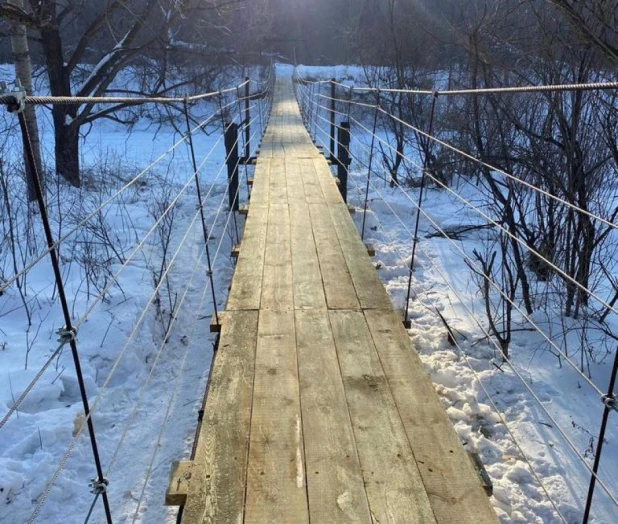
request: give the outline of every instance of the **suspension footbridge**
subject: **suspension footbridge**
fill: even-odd
[[[421,522],[496,522],[496,517],[469,458],[462,447],[402,323],[378,277],[324,157],[313,144],[303,124],[289,76],[277,79],[271,119],[258,158],[246,226],[227,306],[215,326],[220,329],[219,349],[214,360],[194,461],[177,466],[170,487],[187,492],[182,523]]]
[[[0,294],[18,285],[29,272],[49,257],[65,324],[59,331],[59,347],[39,361],[43,365],[24,388],[20,387],[0,421],[0,428],[21,424],[18,415],[28,397],[45,380],[64,347],[70,347],[82,408],[67,447],[34,499],[30,522],[49,517],[45,505],[65,472],[82,434],[89,436],[95,476],[81,487],[90,494],[76,497],[86,521],[114,522],[114,512],[140,519],[148,503],[162,515],[162,488],[154,503],[147,490],[158,464],[168,465],[173,455],[157,460],[186,366],[189,344],[179,359],[158,433],[144,448],[148,468],[133,487],[137,496],[127,502],[115,469],[129,444],[139,411],[146,412],[149,387],[197,274],[206,272],[193,327],[212,315],[211,330],[217,332],[215,357],[211,366],[204,358],[204,373],[211,369],[206,392],[191,386],[202,405],[190,461],[174,462],[165,501],[184,523],[497,522],[488,494],[490,490],[479,459],[473,462],[463,448],[407,332],[416,250],[425,253],[419,238],[419,219],[427,221],[480,276],[540,335],[599,402],[602,419],[592,461],[537,394],[476,313],[465,308],[472,319],[550,423],[541,421],[573,455],[590,481],[584,508],[584,486],[575,490],[582,500],[583,522],[590,520],[596,488],[612,511],[618,504],[601,459],[611,413],[616,410],[617,356],[607,385],[584,373],[572,357],[461,248],[422,205],[426,185],[432,184],[478,215],[516,248],[535,256],[576,289],[616,315],[615,299],[607,298],[540,253],[492,215],[435,175],[430,146],[422,164],[395,146],[377,128],[381,118],[503,179],[612,231],[618,228],[614,215],[583,207],[433,135],[437,100],[468,96],[615,91],[617,83],[511,87],[448,91],[426,91],[343,85],[334,80],[312,80],[273,75],[262,81],[247,79],[238,86],[193,96],[161,98],[34,97],[19,89],[0,93],[0,102],[17,114],[46,244],[0,283]],[[45,190],[39,180],[23,108],[29,104],[118,105],[165,105],[183,112],[187,132],[165,152],[73,224],[54,233]],[[58,248],[74,241],[82,227],[140,183],[149,172],[183,144],[187,146],[192,169],[189,178],[123,260],[101,292],[88,297],[79,316],[71,313]],[[83,376],[81,343],[77,335],[175,208],[198,197],[195,212],[124,344],[113,353],[110,371],[92,392]],[[108,387],[144,326],[167,276],[181,264],[179,255],[197,239],[200,253],[180,300],[169,312],[169,324],[128,414],[116,431],[92,417],[100,414]],[[404,319],[393,307],[369,255],[371,248],[363,243],[370,192],[383,203],[402,226],[413,247],[411,260],[399,253],[407,268],[408,292]],[[373,160],[379,147],[422,174],[416,199],[395,179],[385,180],[416,216],[415,226],[396,212],[375,182],[382,177]],[[455,346],[475,377],[557,518],[568,523],[564,501],[556,501],[546,476],[536,471],[512,428],[440,312],[436,309]],[[426,97],[429,120],[415,125],[388,110],[397,97]],[[215,275],[227,284],[223,255],[230,240],[237,262],[225,307],[221,312]],[[193,140],[208,127],[220,128],[224,132],[198,164]],[[360,237],[346,201],[348,181],[354,185],[364,211]],[[226,145],[219,171],[205,181],[206,162]],[[255,165],[254,177],[239,185],[239,166]],[[371,140],[370,146],[349,131],[351,122]],[[350,161],[362,167],[362,178],[347,175]],[[204,120],[195,118],[200,102],[209,114]],[[458,291],[443,274],[448,289],[457,297]],[[209,224],[205,210],[210,205],[215,216]],[[331,164],[337,164],[338,177],[332,177]],[[227,183],[218,182],[227,166]]]

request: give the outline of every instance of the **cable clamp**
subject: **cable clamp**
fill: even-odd
[[[618,396],[617,398],[615,394],[613,395],[604,395],[601,397],[602,401],[607,408],[611,410],[618,411]]]
[[[58,329],[56,333],[57,333],[58,337],[58,342],[66,344],[71,342],[75,340],[77,335],[77,330],[74,326],[69,329],[65,326],[65,327]]]
[[[26,106],[26,98],[27,94],[19,79],[15,79],[13,88],[10,90],[6,82],[0,82],[0,95],[8,95],[13,97],[15,100],[7,105],[7,110],[12,113],[19,113],[23,112]]]
[[[207,270],[206,273],[207,276],[209,277],[213,276],[214,272],[213,270]]]
[[[92,478],[88,485],[91,489],[91,493],[96,494],[94,495],[99,495],[106,492],[109,485],[109,480],[104,477],[101,479],[97,478]]]

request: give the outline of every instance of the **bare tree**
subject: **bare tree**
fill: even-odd
[[[191,52],[191,46],[180,38],[185,34],[196,36],[195,28],[199,26],[193,20],[207,20],[208,12],[219,9],[218,2],[194,0],[179,2],[175,0],[111,0],[105,3],[94,0],[69,1],[61,0],[29,0],[29,12],[15,5],[5,5],[0,8],[0,16],[29,27],[40,42],[42,55],[51,94],[62,97],[70,96],[93,97],[102,96],[113,92],[113,83],[121,71],[138,58],[154,60],[166,60],[173,51]],[[54,127],[56,171],[74,186],[80,186],[79,141],[81,127],[126,107],[126,103],[104,108],[89,103],[84,105],[58,104],[53,106],[52,113]],[[141,94],[164,95],[191,83],[185,79],[180,81],[167,77],[167,70],[162,70],[154,92]],[[201,68],[193,65],[193,78],[199,81]],[[232,0],[226,6],[234,5],[240,1]]]

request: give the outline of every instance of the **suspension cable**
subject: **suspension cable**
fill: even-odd
[[[424,131],[380,107],[378,109],[381,113],[422,136],[449,149],[457,154],[466,158],[509,179],[561,204],[598,221],[613,229],[618,229],[618,224],[617,224],[595,214],[565,200],[543,189],[517,177],[470,154]],[[348,102],[361,107],[373,108],[376,106],[357,102]],[[331,99],[325,95],[320,95],[322,98]],[[436,93],[440,94],[442,93],[436,90]],[[344,99],[339,101],[346,102]]]
[[[205,253],[205,249],[202,249],[189,278],[180,301],[174,311],[170,313],[170,323],[165,332],[154,359],[148,375],[144,383],[140,389],[138,396],[128,417],[118,442],[109,460],[106,472],[106,476],[109,478],[115,464],[120,449],[137,414],[147,388],[150,383],[164,348],[168,345],[168,340],[174,326],[178,318],[178,314],[183,306],[191,286],[203,260]],[[206,292],[203,292],[204,297]]]
[[[140,242],[134,249],[125,262],[115,274],[111,281],[103,290],[80,318],[77,323],[77,327],[81,326],[87,319],[88,316],[92,311],[104,298],[107,293],[117,282],[119,275],[126,269],[133,258],[144,245],[146,241],[156,230],[158,226],[178,202],[180,198],[186,191],[194,181],[205,164],[210,158],[214,152],[216,146],[222,141],[222,135],[215,143],[207,155],[202,161],[197,170],[189,179],[164,212],[160,216]],[[215,188],[215,183],[223,173],[223,169],[220,169],[216,175],[208,191],[203,197],[205,201]],[[201,215],[203,212],[203,206],[199,206]]]
[[[52,488],[73,452],[78,440],[82,433],[85,426],[91,419],[93,414],[101,400],[103,395],[121,360],[146,316],[148,310],[150,306],[154,301],[167,276],[170,272],[195,223],[200,215],[200,210],[198,209],[189,225],[185,234],[181,240],[177,249],[166,268],[160,277],[159,281],[154,291],[138,319],[132,331],[123,347],[119,353],[106,379],[100,388],[96,398],[91,405],[89,413],[85,416],[80,427],[76,432],[74,438],[66,451],[48,483],[44,492],[38,500],[34,511],[29,520],[29,523],[34,522],[40,511]],[[225,163],[222,164],[221,172],[225,166]]]
[[[169,417],[174,400],[176,397],[180,377],[182,374],[188,353],[188,345],[180,369],[180,370],[176,378],[175,386],[169,402],[163,422],[162,422],[158,437],[154,447],[150,463],[146,473],[139,499],[133,517],[133,522],[135,522],[144,497],[147,486],[152,473],[154,462],[160,446],[160,442],[166,427],[169,421]],[[217,250],[213,259],[213,265],[215,265],[224,239],[222,234]],[[229,225],[231,216],[235,214],[233,210],[231,210],[227,215],[227,219],[222,231],[226,231]],[[236,191],[236,198],[240,189],[240,185]],[[197,322],[193,324],[197,326]]]
[[[119,450],[127,434],[133,420],[141,403],[145,389],[151,378],[162,350],[171,331],[171,328],[177,317],[175,314],[172,323],[172,324],[163,338],[163,341],[160,347],[146,382],[142,388],[128,420],[108,466],[107,475],[109,475],[114,464]],[[205,254],[205,250],[203,250],[198,261],[194,267],[190,281],[186,289],[180,304],[177,309],[178,311],[185,299],[189,285],[193,280],[198,266]],[[221,202],[218,207],[214,221],[216,223],[226,199],[226,192],[223,190]],[[221,239],[215,255],[212,261],[212,268],[216,265],[217,258],[220,246],[225,236],[221,235]],[[227,215],[227,219],[221,231],[226,231],[229,224],[230,217],[233,213],[231,210]],[[202,297],[202,304],[206,293],[205,290]],[[216,228],[212,227],[211,232]],[[213,300],[214,307],[217,307]],[[201,310],[201,304],[198,312]],[[208,241],[211,239],[209,235]]]
[[[86,425],[87,421],[91,419],[92,415],[98,406],[107,387],[128,347],[133,340],[149,309],[175,263],[177,258],[196,222],[199,216],[199,209],[194,215],[177,249],[169,263],[161,275],[152,295],[146,304],[125,344],[119,353],[106,379],[100,388],[97,396],[91,406],[89,414],[85,417],[53,474],[43,493],[39,498],[34,511],[29,520],[30,523],[34,522],[51,491],[51,489],[57,480],[61,471],[63,470],[77,443]]]
[[[520,238],[504,228],[501,224],[492,219],[479,208],[468,201],[450,188],[442,181],[431,174],[429,169],[426,174],[437,184],[452,194],[467,206],[474,210],[487,221],[502,231],[525,249],[534,255],[575,286],[586,293],[610,311],[618,314],[618,310],[585,286],[578,282],[555,264],[544,257],[536,250],[527,244]],[[378,110],[402,124],[429,138],[433,139],[442,144],[458,152],[459,150],[434,137],[429,136],[424,132],[380,108]],[[558,197],[551,197],[578,211],[591,217],[601,221],[614,229],[618,229],[618,226],[604,219],[566,202]],[[539,191],[544,194],[551,195],[538,188],[526,182],[520,181],[521,183]],[[385,142],[378,137],[378,139],[391,149],[396,150],[393,146]],[[404,159],[414,164],[412,160],[398,152],[397,153]],[[460,152],[474,161],[474,158],[466,153]],[[511,177],[515,180],[520,180],[503,172],[502,173]],[[409,200],[407,192],[403,191]]]
[[[119,269],[114,275],[111,280],[91,304],[86,311],[75,324],[74,327],[77,331],[87,319],[97,305],[103,301],[105,296],[114,285],[116,285],[121,274],[127,267],[144,245],[149,237],[154,233],[161,222],[168,215],[178,202],[181,196],[187,189],[193,181],[197,173],[195,173],[185,184],[177,195],[159,217],[150,229],[136,246]],[[42,377],[53,361],[67,343],[63,341],[47,360],[41,369],[24,390],[20,396],[14,403],[9,410],[0,421],[0,430],[5,425],[8,420],[18,409],[27,396]],[[207,155],[198,167],[198,173],[211,156],[215,148],[222,139],[221,136],[215,143]],[[204,199],[207,199],[214,189],[216,183],[223,171],[220,169]]]

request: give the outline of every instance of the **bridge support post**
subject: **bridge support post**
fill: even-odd
[[[239,211],[239,202],[238,195],[239,187],[238,174],[240,161],[238,149],[238,125],[233,122],[225,124],[225,130],[224,139],[226,151],[226,161],[228,173],[229,187],[228,191],[229,195],[229,205],[231,210],[235,212]]]
[[[351,138],[349,122],[341,122],[338,132],[337,170],[338,171],[339,187],[343,199],[347,204],[347,191],[349,170],[349,166],[351,162],[350,152],[349,150]]]
[[[335,151],[335,132],[336,126],[335,122],[336,100],[336,80],[333,78],[330,83],[331,86],[330,101],[330,156],[332,161],[334,161]]]
[[[409,317],[409,306],[411,295],[412,281],[417,247],[419,240],[418,235],[421,211],[423,202],[423,198],[426,184],[427,172],[430,167],[429,154],[425,156],[423,167],[421,182],[418,200],[416,207],[417,211],[414,231],[412,252],[409,270],[409,277],[407,294],[403,322],[406,329],[411,329],[411,321]],[[433,95],[430,116],[428,131],[428,137],[433,135],[436,106],[438,100],[439,92],[435,91]]]
[[[244,160],[247,164],[250,160],[251,146],[250,148],[251,131],[250,133],[251,125],[250,95],[250,80],[247,76],[245,79],[245,115],[244,113],[245,121],[244,129],[245,131],[245,143]]]

